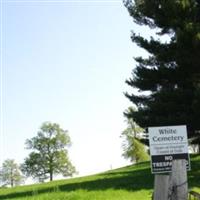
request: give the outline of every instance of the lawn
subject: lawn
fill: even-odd
[[[150,162],[145,162],[125,167],[90,176],[50,182],[49,183],[37,184],[4,189],[0,189],[0,200],[10,199],[11,200],[50,200],[106,200],[144,200],[151,199],[151,196],[153,188],[153,181],[154,177],[151,173],[150,166]],[[191,160],[191,164],[192,170],[188,173],[189,183],[189,188],[194,190],[200,192],[200,156],[193,155]]]

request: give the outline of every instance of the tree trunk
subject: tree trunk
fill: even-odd
[[[54,180],[53,179],[53,174],[54,173],[50,172],[50,181]]]
[[[11,179],[11,187],[15,186],[14,185],[14,181],[12,177]]]
[[[14,186],[13,173],[12,169],[11,168],[10,175],[10,182],[12,188]]]
[[[50,166],[50,181],[54,180],[53,179],[53,169],[51,165]]]

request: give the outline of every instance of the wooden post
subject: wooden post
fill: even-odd
[[[155,175],[154,185],[154,189],[153,200],[168,200],[168,196],[169,180],[169,175]]]
[[[186,164],[186,160],[173,160],[172,163],[172,172],[170,178],[170,184],[169,191],[169,195],[168,195],[170,200],[187,200],[188,198],[188,188],[187,177]]]

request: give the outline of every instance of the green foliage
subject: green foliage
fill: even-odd
[[[36,137],[31,138],[26,141],[26,145],[27,149],[33,150],[25,160],[21,167],[22,171],[24,172],[26,176],[31,176],[38,179],[41,182],[48,178],[52,181],[53,179],[53,175],[57,174],[61,174],[64,176],[70,176],[75,172],[75,168],[71,163],[68,157],[68,153],[66,147],[71,145],[70,138],[66,131],[60,128],[58,124],[46,122],[42,126]]]
[[[5,189],[0,189],[0,200],[5,200],[9,199],[16,200],[47,200],[51,199],[56,200],[119,200],[144,200],[151,199],[153,188],[153,181],[154,177],[151,173],[150,166],[150,162],[145,162],[109,171],[103,173],[85,177],[56,181],[40,184],[31,185],[27,186],[23,186]],[[192,156],[191,163],[192,170],[188,172],[188,181],[189,189],[194,190],[200,193],[200,178],[199,180],[200,172],[200,156]]]
[[[144,129],[143,129],[136,124],[133,120],[128,118],[127,123],[127,128],[122,132],[121,137],[124,138],[123,145],[122,144],[123,149],[123,153],[122,155],[126,158],[131,160],[131,162],[140,162],[144,161],[149,160],[149,157],[145,148],[145,145],[139,140],[144,140]],[[130,112],[134,110],[132,107],[129,107],[125,112],[125,116]]]
[[[128,144],[124,149],[123,157],[124,155],[124,157],[129,159],[133,162],[140,162],[144,161],[149,160],[149,157],[144,146],[144,144],[143,144],[136,138],[130,138],[128,142]]]
[[[182,125],[186,124],[188,129],[188,133],[189,138],[199,138],[200,128],[200,113],[198,108],[200,108],[200,54],[200,1],[196,0],[170,0],[166,1],[158,0],[136,0],[133,2],[130,0],[124,0],[125,5],[136,24],[143,25],[156,32],[156,36],[147,39],[141,35],[137,34],[133,32],[131,40],[148,53],[148,57],[135,57],[137,65],[133,71],[133,76],[125,82],[133,88],[137,89],[139,93],[135,94],[130,94],[126,93],[126,97],[136,105],[139,110],[133,111],[128,115],[142,127],[146,128],[152,126]],[[200,144],[197,139],[195,141]]]
[[[12,187],[17,185],[21,185],[19,184],[23,183],[24,178],[21,174],[18,164],[12,159],[8,159],[3,162],[2,167],[0,171],[0,179],[3,184],[3,186],[11,185],[10,186]]]

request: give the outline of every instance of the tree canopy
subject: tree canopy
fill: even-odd
[[[149,158],[147,151],[147,149],[145,149],[145,145],[140,141],[146,141],[146,139],[144,133],[144,129],[143,129],[136,124],[133,120],[134,119],[127,119],[127,128],[121,133],[121,137],[124,139],[122,147],[123,147],[123,157],[127,159],[130,159],[131,162],[139,162],[148,160]],[[134,110],[132,107],[129,107],[125,112],[125,118],[127,114],[128,113]]]
[[[157,35],[148,39],[140,35],[133,32],[132,37],[132,41],[140,47],[148,52],[148,57],[135,57],[137,64],[133,71],[132,77],[125,82],[130,86],[137,89],[138,93],[132,94],[126,93],[126,97],[136,105],[139,110],[129,113],[128,117],[132,118],[142,127],[146,128],[152,126],[183,125],[187,125],[189,138],[197,138],[194,142],[199,143],[200,119],[200,58],[200,0],[170,0],[166,1],[160,0],[136,0],[133,2],[130,0],[125,0],[124,3],[135,23],[149,28],[155,31]],[[167,40],[162,39],[166,34],[169,39]]]
[[[49,178],[51,182],[53,179],[53,175],[61,174],[64,176],[70,176],[75,172],[75,168],[70,161],[68,156],[68,152],[66,148],[70,146],[71,144],[70,138],[67,131],[62,129],[58,124],[54,123],[47,122],[43,123],[39,131],[36,136],[30,139],[27,139],[26,144],[27,149],[33,150],[25,160],[22,166],[22,170],[26,176],[31,176],[38,179],[39,181],[43,181]]]
[[[19,185],[24,182],[24,178],[21,173],[18,165],[13,159],[8,159],[4,161],[1,168],[0,173],[0,179],[3,184],[3,185],[8,186],[6,185],[10,185],[11,187]]]

